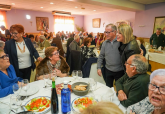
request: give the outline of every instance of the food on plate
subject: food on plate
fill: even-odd
[[[149,52],[158,53],[162,53],[164,52],[153,49],[149,49]]]
[[[81,91],[85,91],[87,86],[88,85],[81,84],[80,85],[76,85],[74,89],[77,90]]]
[[[79,109],[80,112],[90,105],[95,104],[98,102],[96,101],[91,97],[81,97],[83,98],[78,98],[78,99],[74,101],[74,107]]]
[[[61,95],[61,91],[64,87],[64,84],[62,83],[57,85],[56,86],[56,91],[58,95]],[[68,84],[68,87],[71,91],[72,92],[71,86],[72,85]]]
[[[50,100],[44,97],[39,97],[41,98],[35,98],[30,101],[25,107],[28,111],[39,112],[41,112],[50,107]]]

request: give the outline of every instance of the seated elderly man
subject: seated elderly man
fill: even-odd
[[[126,66],[126,74],[119,79],[116,83],[116,88],[118,96],[118,98],[123,106],[127,107],[140,101],[146,97],[147,95],[148,97],[148,92],[149,75],[146,73],[148,68],[148,64],[144,56],[143,56],[139,54],[136,54],[129,57],[125,64]]]
[[[45,46],[45,49],[50,46],[52,45],[50,44],[49,41],[46,40],[45,36],[40,36],[40,47],[42,50]]]
[[[4,50],[5,42],[0,40],[0,50]]]
[[[10,94],[13,94],[13,90],[12,86],[17,83],[20,84],[22,80],[22,78],[16,76],[16,74],[14,68],[10,63],[9,61],[9,57],[8,55],[3,52],[5,51],[0,50],[0,98],[4,97]]]
[[[152,72],[152,74],[150,76],[150,82],[148,86],[148,97],[147,97],[141,101],[135,104],[128,107],[127,109],[127,113],[132,114],[165,114],[165,69],[159,69]],[[132,112],[134,113],[131,113]]]
[[[79,35],[75,35],[74,38],[74,39],[70,44],[69,46],[70,50],[71,52],[71,50],[75,50],[80,51],[82,46],[84,46],[83,43],[80,47],[78,44],[80,40],[80,39]]]

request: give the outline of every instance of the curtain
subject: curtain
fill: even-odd
[[[1,11],[0,9],[0,26],[3,25],[7,28],[8,28],[7,24],[6,11]],[[0,30],[2,33],[3,35],[5,31],[2,31],[0,28]]]
[[[54,15],[54,29],[56,34],[58,31],[65,31],[63,32],[70,31],[70,32],[74,31],[74,17],[66,16],[62,16]]]

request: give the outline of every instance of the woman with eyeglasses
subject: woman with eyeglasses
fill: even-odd
[[[31,69],[35,70],[34,58],[32,57],[35,57],[35,59],[41,61],[42,59],[39,55],[35,48],[34,47],[30,39],[28,38],[23,37],[24,33],[24,28],[23,26],[19,24],[15,24],[10,27],[11,36],[12,35],[13,37],[14,38],[6,42],[4,50],[7,55],[8,53],[9,57],[10,63],[14,66],[16,73],[17,76],[22,78],[30,80],[31,73]]]
[[[148,97],[147,97],[141,101],[135,104],[128,107],[127,110],[127,114],[165,114],[165,69],[158,69],[151,73],[150,78],[150,83],[148,85]]]
[[[132,26],[130,26],[126,24],[122,24],[118,26],[117,35],[117,41],[120,42],[121,42],[119,49],[120,52],[122,65],[125,71],[126,71],[125,65],[124,65],[127,60],[131,55],[136,54],[140,54],[141,52],[141,51],[135,38],[133,35],[133,31],[131,27]]]
[[[70,69],[69,65],[67,63],[63,57],[59,55],[59,52],[57,47],[51,46],[47,48],[46,48],[45,52],[45,56],[46,56],[39,64],[36,69],[36,80],[38,80],[43,79],[43,75],[46,74],[50,74],[54,72],[55,71],[57,76],[62,77],[63,77],[67,76]]]
[[[13,94],[13,90],[12,86],[17,83],[19,83],[17,84],[21,83],[22,78],[17,77],[13,66],[10,64],[9,60],[9,56],[6,54],[5,54],[3,50],[0,50],[0,98],[4,97],[10,94]]]

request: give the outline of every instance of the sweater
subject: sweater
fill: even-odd
[[[22,79],[22,78],[16,76],[16,74],[13,66],[11,65],[7,68],[8,76],[5,74],[0,70],[0,98],[4,97],[10,94],[13,94],[13,90],[12,86],[17,83],[18,83],[19,80],[21,83]]]
[[[119,80],[116,81],[116,87],[117,95],[118,97],[118,92],[119,90],[123,90],[127,97],[127,100],[121,101],[120,102],[123,106],[127,107],[138,102],[142,100],[146,97],[148,96],[148,89],[149,79],[149,75],[147,73],[143,74],[137,74],[132,77],[129,78],[127,74],[126,72],[126,74],[122,76]]]

